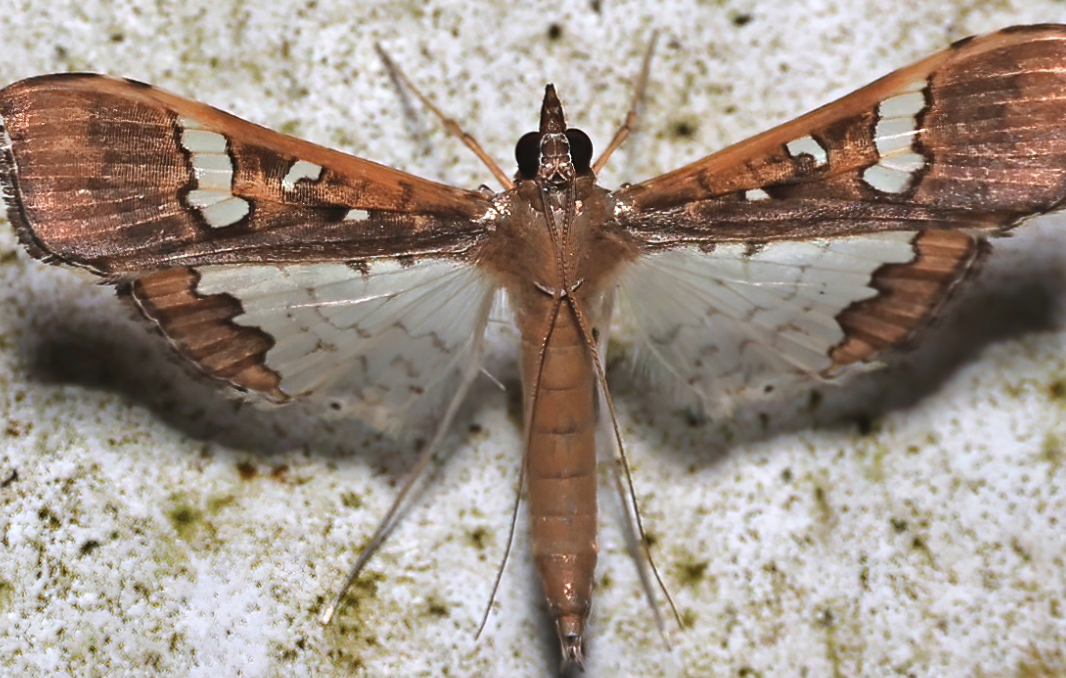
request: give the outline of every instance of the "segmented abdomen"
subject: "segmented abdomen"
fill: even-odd
[[[523,337],[523,361],[527,411],[529,446],[526,457],[534,556],[543,584],[551,615],[556,622],[565,655],[576,660],[584,656],[585,626],[590,609],[594,572],[598,549],[596,535],[597,512],[596,495],[596,380],[591,355],[569,306],[564,302],[560,307],[544,353],[544,359],[537,378],[542,337]],[[537,387],[536,393],[530,392],[535,382]]]

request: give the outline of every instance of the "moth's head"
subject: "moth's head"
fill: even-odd
[[[566,127],[565,116],[553,85],[548,84],[542,105],[539,131],[525,134],[516,145],[515,154],[519,166],[515,181],[540,180],[556,187],[562,187],[570,183],[578,176],[591,174],[592,144],[588,136],[581,130]]]

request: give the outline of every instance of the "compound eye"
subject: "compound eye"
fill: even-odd
[[[535,179],[538,173],[540,161],[540,144],[541,134],[537,132],[529,132],[521,137],[515,147],[515,155],[518,165],[519,178],[525,180]]]
[[[586,133],[579,129],[574,128],[566,129],[566,136],[568,140],[570,148],[570,156],[576,172],[579,175],[587,174],[591,172],[591,163],[593,151],[593,146],[591,140]]]

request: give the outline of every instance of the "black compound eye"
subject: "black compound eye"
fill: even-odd
[[[518,165],[519,178],[527,180],[535,179],[538,173],[540,160],[540,142],[541,134],[537,132],[529,132],[521,137],[515,148],[515,155]]]
[[[569,143],[571,160],[578,175],[588,174],[591,170],[591,164],[593,149],[591,140],[586,133],[579,129],[571,128],[566,130],[566,136]]]

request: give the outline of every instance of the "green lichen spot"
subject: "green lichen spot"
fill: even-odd
[[[681,613],[681,624],[683,628],[691,628],[695,627],[698,617],[697,613],[691,609],[687,609]]]
[[[1032,556],[1024,548],[1018,539],[1016,537],[1011,539],[1010,545],[1011,549],[1022,561],[1027,562],[1032,561]]]
[[[923,556],[928,566],[935,567],[936,563],[932,551],[922,536],[916,536],[912,539],[911,548]]]
[[[825,608],[818,611],[815,616],[815,621],[818,626],[825,628],[832,628],[835,622],[835,618],[831,609],[829,608]]]
[[[43,507],[38,510],[37,515],[38,519],[45,523],[47,528],[51,530],[55,530],[61,527],[62,524],[58,517],[47,507]]]
[[[236,468],[242,480],[248,481],[254,478],[259,473],[256,467],[252,462],[244,461],[237,464]]]
[[[644,541],[647,548],[651,549],[655,547],[658,542],[658,538],[656,534],[650,530],[646,530],[644,536]]]
[[[833,511],[828,499],[826,489],[820,485],[816,485],[813,494],[815,503],[821,520],[827,522],[832,521],[833,517]]]
[[[683,564],[679,567],[678,578],[683,585],[693,587],[704,581],[709,563],[708,561],[700,561]]]
[[[227,507],[236,503],[236,497],[233,495],[225,495],[223,496],[210,498],[207,503],[207,512],[210,514],[217,514]]]
[[[282,643],[272,643],[272,646],[276,648],[276,655],[284,662],[290,663],[296,660],[300,657],[305,654],[307,647],[307,639],[303,637],[297,637],[294,641]]]
[[[679,120],[671,123],[670,134],[671,136],[678,139],[688,139],[694,136],[698,128],[698,123],[694,120]]]
[[[379,585],[386,580],[385,575],[375,572],[366,572],[355,581],[345,593],[341,600],[330,628],[331,634],[336,634],[338,645],[344,645],[346,651],[350,648],[352,640],[367,646],[378,645],[377,635],[372,624],[367,623],[374,602],[377,598]]]
[[[1041,453],[1041,459],[1051,465],[1051,474],[1056,476],[1061,469],[1064,457],[1062,441],[1055,434],[1048,434],[1043,441]]]
[[[14,590],[12,584],[5,580],[0,579],[0,611],[9,609],[11,606]]]
[[[477,550],[482,551],[486,548],[490,539],[490,533],[485,527],[479,527],[468,533],[467,539]]]
[[[886,446],[873,443],[868,447],[872,448],[868,465],[864,474],[867,479],[875,483],[882,483],[885,479],[885,475],[884,462],[891,452]],[[865,453],[867,450],[866,446],[859,445],[856,450]]]
[[[351,491],[342,493],[341,498],[341,502],[344,507],[351,509],[360,509],[363,505],[363,501],[359,495]]]
[[[1066,381],[1059,379],[1051,383],[1048,387],[1048,394],[1051,400],[1061,402],[1066,401]]]
[[[446,603],[435,596],[432,596],[427,599],[424,610],[426,615],[437,618],[446,618],[450,614],[449,609]]]
[[[203,512],[196,508],[186,504],[177,504],[167,512],[167,516],[172,526],[182,540],[187,541],[191,541],[197,534],[200,528],[203,517]]]
[[[1031,643],[1023,652],[1023,657],[1019,659],[1015,675],[1019,678],[1058,678],[1066,674],[1066,654],[1059,648],[1052,649],[1040,648]]]
[[[375,572],[368,572],[361,575],[352,585],[345,594],[342,601],[342,606],[347,607],[349,611],[357,611],[361,605],[372,599],[377,597],[379,584],[385,581],[385,575]]]

